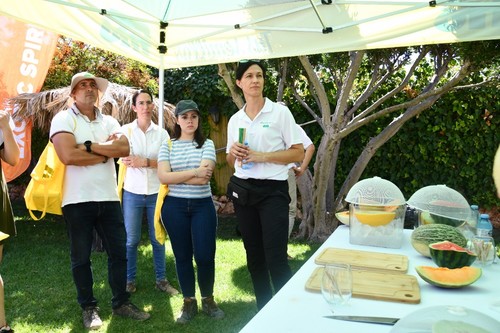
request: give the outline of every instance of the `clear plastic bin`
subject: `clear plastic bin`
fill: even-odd
[[[375,206],[371,207],[357,204],[350,204],[349,224],[350,226],[350,243],[355,244],[391,248],[401,248],[404,237],[403,234],[406,205],[390,206]]]
[[[392,248],[401,248],[403,239],[404,220],[406,209],[406,202],[402,193],[396,185],[389,181],[378,177],[365,179],[355,184],[351,189],[346,197],[346,201],[350,203],[349,210],[350,243],[354,244],[383,247]]]

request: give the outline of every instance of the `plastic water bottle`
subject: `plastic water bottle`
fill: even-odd
[[[479,222],[477,224],[477,233],[476,231],[477,236],[492,236],[492,225],[489,219],[489,215],[487,214],[482,214],[481,213]]]
[[[242,169],[246,169],[245,170],[252,168],[254,164],[253,162],[250,162],[246,163],[242,163]],[[245,140],[244,143],[244,145],[248,147],[249,146],[248,141]],[[242,161],[245,162],[245,160]]]
[[[478,222],[479,214],[478,206],[476,205],[472,205],[470,206],[471,210],[471,214],[467,221],[460,226],[458,228],[466,238],[467,240],[467,245],[469,248],[472,244],[471,243],[472,238],[477,235],[477,232],[476,227]]]
[[[469,222],[470,226],[475,228],[476,227],[480,217],[479,209],[478,205],[472,205],[470,206],[471,210],[471,218]]]

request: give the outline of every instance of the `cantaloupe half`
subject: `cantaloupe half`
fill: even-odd
[[[386,225],[392,221],[395,217],[396,213],[395,212],[381,211],[365,211],[359,210],[354,213],[357,220],[361,223],[369,225],[374,227]]]
[[[444,267],[416,266],[415,268],[418,274],[424,281],[441,288],[459,288],[467,286],[478,280],[482,274],[481,268],[467,266],[460,268],[451,269]]]
[[[342,212],[338,212],[335,214],[338,220],[342,223],[346,225],[349,225],[349,211],[340,211]]]

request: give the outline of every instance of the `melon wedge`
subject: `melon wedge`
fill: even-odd
[[[358,211],[354,213],[357,220],[361,223],[369,225],[374,227],[386,225],[390,223],[394,219],[396,214],[395,212],[379,211]]]
[[[335,214],[338,220],[342,223],[346,225],[349,225],[349,211],[341,211],[343,212],[338,212]]]
[[[482,274],[481,268],[467,266],[460,268],[451,269],[444,267],[416,266],[415,268],[419,276],[425,281],[435,286],[443,288],[459,288],[467,286],[478,280]]]

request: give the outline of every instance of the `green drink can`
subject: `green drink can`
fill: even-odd
[[[242,144],[244,143],[246,135],[246,128],[239,128],[239,138],[238,142]]]

